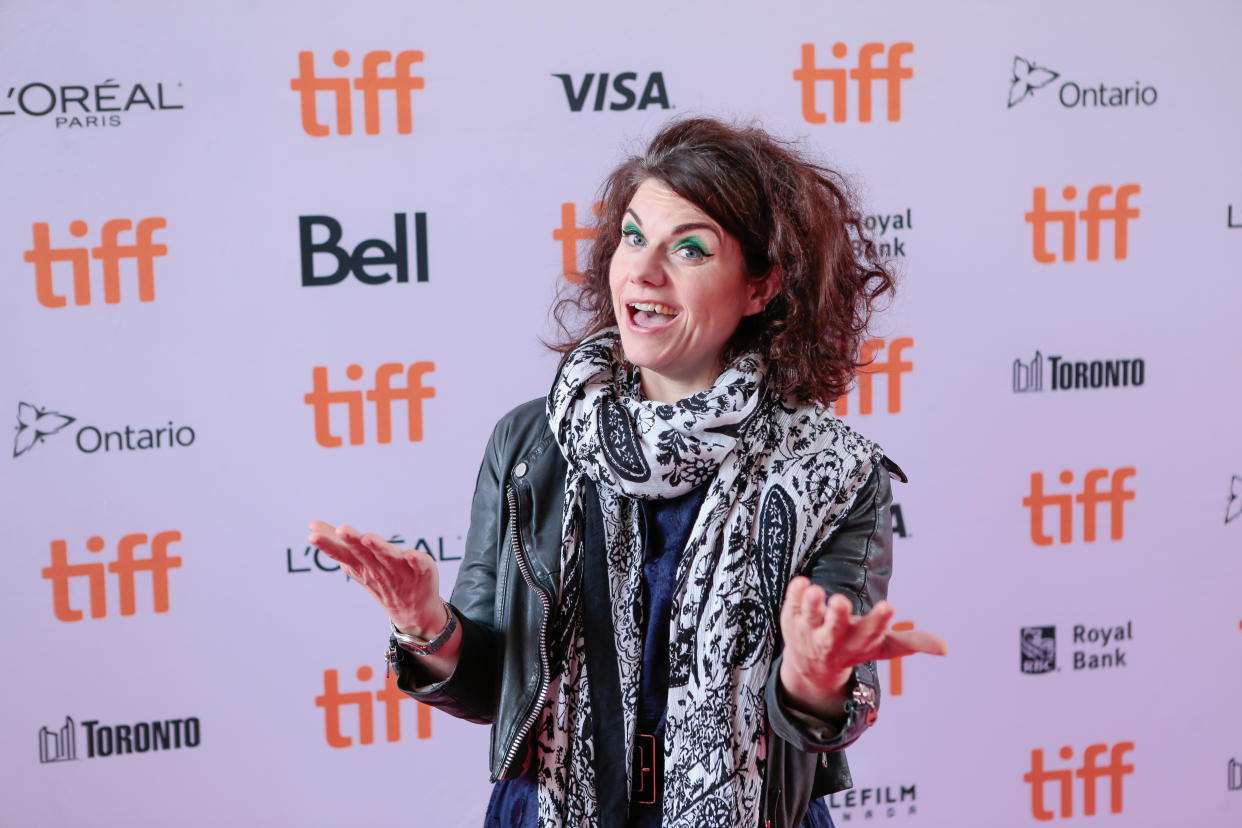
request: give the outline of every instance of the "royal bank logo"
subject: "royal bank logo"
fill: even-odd
[[[1156,103],[1159,93],[1155,87],[1135,81],[1133,85],[1111,86],[1106,83],[1081,83],[1071,80],[1066,80],[1057,86],[1057,98],[1061,106],[1068,109],[1083,108],[1150,107]],[[1012,66],[1008,98],[1008,109],[1036,96],[1039,91],[1051,86],[1061,77],[1061,73],[1020,56],[1015,56]]]
[[[75,729],[75,725],[72,717],[66,716],[64,725],[58,730],[54,730],[48,727],[41,728],[39,732],[39,761],[44,764],[58,762],[77,760]]]
[[[1226,507],[1225,522],[1227,524],[1241,516],[1242,516],[1242,476],[1237,475],[1233,475],[1231,481],[1228,499]]]
[[[1033,674],[1041,674],[1056,671],[1056,626],[1022,627],[1020,638],[1020,667],[1022,673]]]
[[[56,128],[77,129],[105,129],[123,126],[127,115],[132,111],[158,112],[184,109],[183,104],[175,103],[178,94],[172,91],[181,87],[182,83],[149,82],[119,83],[114,79],[106,79],[101,83],[82,85],[52,85],[36,81],[17,86],[8,86],[0,103],[0,119],[5,116],[42,118],[50,117]]]
[[[909,239],[908,233],[912,228],[912,209],[908,207],[891,214],[869,214],[862,216],[861,223],[863,228],[868,234],[879,256],[886,259],[905,258],[907,254],[904,246]],[[865,242],[860,239],[852,239],[851,244],[855,256],[862,257],[865,253]],[[892,235],[887,235],[891,229]],[[903,239],[902,233],[906,234]]]
[[[1121,359],[1093,360],[1071,360],[1059,355],[1044,356],[1038,349],[1029,362],[1016,357],[1012,366],[1012,388],[1014,393],[1029,393],[1047,390],[1058,391],[1142,386],[1145,381],[1145,359],[1136,357]],[[1048,365],[1045,373],[1045,359]]]
[[[165,426],[151,427],[137,427],[127,425],[110,429],[89,425],[82,425],[76,433],[75,444],[80,453],[91,454],[188,447],[195,442],[196,434],[193,428],[187,425],[177,426],[171,419]],[[25,402],[19,402],[13,457],[23,456],[76,421],[75,417]]]

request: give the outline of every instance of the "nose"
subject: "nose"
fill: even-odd
[[[667,280],[663,259],[652,244],[635,252],[627,258],[627,275],[628,281],[636,285],[640,285],[656,287],[662,286]]]

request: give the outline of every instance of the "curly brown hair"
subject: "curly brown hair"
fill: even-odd
[[[846,392],[858,367],[859,348],[877,301],[894,290],[894,274],[864,230],[855,200],[842,175],[809,161],[793,144],[775,138],[756,125],[736,126],[706,118],[688,118],[669,123],[654,138],[643,155],[629,157],[610,174],[601,187],[596,236],[581,283],[555,304],[553,314],[566,338],[551,348],[565,354],[588,336],[617,324],[611,299],[609,269],[620,239],[623,214],[641,183],[654,178],[708,214],[739,242],[749,278],[760,281],[778,269],[782,276],[782,288],[761,313],[744,318],[722,354],[725,364],[740,354],[754,350],[767,356],[769,387],[790,399],[829,403]]]

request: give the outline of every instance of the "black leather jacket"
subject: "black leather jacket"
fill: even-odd
[[[458,664],[448,679],[434,683],[420,670],[416,657],[392,646],[389,651],[399,686],[417,700],[465,720],[491,724],[490,770],[493,781],[521,774],[527,755],[530,732],[539,714],[550,679],[545,642],[547,610],[557,599],[564,480],[568,468],[547,424],[542,397],[512,410],[495,426],[478,475],[465,551],[450,603],[463,629]],[[784,828],[798,825],[812,799],[853,785],[842,749],[856,739],[870,724],[864,710],[851,711],[843,724],[828,725],[794,711],[785,702],[777,680],[779,656],[772,665],[766,693],[770,729],[762,807],[763,825]],[[890,483],[885,469],[877,467],[836,531],[805,573],[829,592],[846,594],[860,614],[886,595],[891,563]],[[854,680],[880,692],[874,663],[856,667]],[[885,459],[885,467],[901,473]]]

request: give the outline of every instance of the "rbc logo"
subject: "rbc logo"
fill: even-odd
[[[334,748],[347,748],[353,744],[353,737],[342,734],[341,723],[341,708],[345,705],[357,706],[359,744],[368,745],[374,742],[374,721],[372,697],[385,705],[385,735],[388,742],[400,741],[401,735],[401,704],[403,700],[413,702],[417,708],[417,739],[431,739],[431,717],[430,708],[413,700],[397,687],[395,675],[388,673],[383,688],[374,692],[366,688],[353,692],[344,693],[340,692],[338,670],[328,669],[323,672],[324,692],[315,698],[315,705],[324,709],[326,742]],[[358,667],[355,675],[360,682],[370,682],[374,672],[369,666]]]
[[[1031,512],[1030,532],[1032,541],[1037,545],[1045,546],[1054,544],[1054,538],[1045,532],[1044,510],[1050,506],[1057,506],[1059,529],[1057,543],[1067,544],[1073,541],[1073,506],[1075,502],[1083,505],[1083,542],[1089,543],[1097,540],[1097,507],[1102,502],[1109,503],[1110,540],[1122,540],[1124,531],[1124,503],[1136,499],[1135,490],[1125,488],[1125,482],[1136,475],[1135,467],[1122,467],[1110,473],[1107,469],[1090,469],[1084,478],[1083,491],[1078,493],[1045,494],[1043,472],[1033,472],[1030,477],[1031,493],[1021,501]],[[1067,485],[1074,482],[1074,473],[1063,469],[1058,478],[1061,483]],[[1110,479],[1109,490],[1098,491],[1098,484],[1105,479]]]
[[[886,82],[886,118],[890,123],[901,119],[901,81],[913,78],[913,69],[901,63],[902,57],[913,52],[913,44],[909,42],[898,42],[887,48],[880,42],[864,43],[859,52],[857,66],[848,70],[844,67],[820,68],[816,66],[816,49],[814,43],[804,43],[801,48],[802,66],[793,72],[793,79],[802,85],[802,114],[806,122],[813,124],[827,123],[827,115],[818,109],[816,84],[822,80],[832,85],[832,119],[836,124],[847,121],[847,78],[856,81],[858,98],[858,122],[871,123],[873,114],[873,81],[882,80]],[[832,45],[832,56],[840,61],[848,55],[848,47],[842,41]],[[886,65],[880,68],[873,65],[875,57],[886,54]]]
[[[367,390],[328,390],[328,367],[319,366],[313,367],[313,391],[304,395],[304,402],[313,408],[315,437],[320,446],[334,448],[342,445],[342,438],[331,432],[330,407],[335,404],[345,404],[347,409],[349,438],[350,445],[361,445],[365,439],[363,407],[365,400],[375,403],[376,419],[376,441],[384,445],[392,441],[392,401],[405,400],[407,407],[408,437],[410,442],[420,442],[423,438],[422,402],[435,396],[435,388],[423,385],[423,376],[435,370],[434,362],[414,362],[407,369],[400,363],[381,364],[376,370],[374,388]],[[346,378],[355,381],[360,380],[364,372],[360,365],[352,364],[346,367]],[[404,372],[407,384],[402,388],[392,388],[392,378]]]
[[[66,296],[55,293],[52,267],[55,262],[71,262],[74,305],[91,305],[90,257],[102,262],[104,303],[117,304],[121,302],[120,263],[121,259],[134,259],[137,269],[138,299],[142,302],[153,302],[155,298],[154,281],[154,258],[167,255],[167,245],[153,243],[154,232],[167,226],[165,218],[151,217],[138,220],[136,230],[130,219],[113,219],[104,222],[99,246],[52,248],[48,222],[39,222],[32,224],[33,242],[31,249],[24,251],[24,260],[34,265],[37,299],[43,307],[56,308],[67,306]],[[86,221],[76,220],[69,224],[69,233],[76,238],[85,237],[89,229]],[[134,231],[133,244],[121,244],[120,233]]]
[[[864,341],[860,353],[860,366],[857,373],[858,411],[860,415],[870,415],[873,410],[873,375],[879,373],[886,374],[887,406],[888,413],[899,413],[901,409],[901,374],[913,371],[912,362],[902,360],[903,351],[915,343],[911,337],[898,337],[888,343],[887,358],[884,362],[877,361],[877,354],[885,348],[885,339],[874,338]],[[842,418],[848,414],[848,397],[843,395],[834,402],[834,414]]]
[[[621,72],[612,79],[613,97],[607,108],[614,111],[622,111],[634,108],[637,99],[637,109],[642,110],[656,103],[663,109],[670,109],[670,105],[662,73],[657,71],[650,74],[639,97],[630,85],[639,78],[636,72]],[[572,75],[556,73],[552,76],[561,79],[569,108],[573,112],[581,112],[595,81],[594,111],[603,111],[608,94],[609,73],[600,73],[596,82],[596,73],[587,73],[575,91]]]
[[[424,89],[424,78],[411,75],[411,66],[424,60],[423,52],[415,50],[399,52],[394,60],[391,52],[379,50],[366,53],[363,58],[361,76],[352,80],[353,89],[362,92],[365,134],[380,134],[379,92],[393,91],[396,101],[397,133],[404,135],[412,133],[412,115],[411,110],[412,90]],[[290,81],[290,89],[299,93],[303,128],[308,135],[321,138],[330,134],[330,127],[318,120],[317,93],[331,92],[335,106],[337,135],[351,135],[353,128],[350,77],[316,77],[314,53],[302,50],[298,54],[300,75]],[[335,66],[345,69],[350,63],[350,54],[344,50],[336,50],[331,58]],[[392,63],[392,75],[380,76],[380,66]]]
[[[1034,187],[1032,210],[1024,214],[1025,221],[1032,225],[1032,250],[1035,260],[1040,263],[1053,263],[1057,261],[1057,254],[1048,248],[1047,227],[1050,222],[1059,223],[1061,230],[1061,262],[1075,262],[1077,248],[1076,223],[1080,219],[1086,226],[1086,261],[1099,261],[1101,226],[1104,221],[1113,222],[1113,259],[1126,260],[1128,252],[1128,220],[1140,218],[1140,210],[1130,205],[1129,198],[1140,193],[1140,186],[1136,184],[1124,184],[1115,191],[1111,185],[1092,186],[1088,191],[1086,208],[1077,212],[1073,209],[1049,210],[1047,206],[1047,192],[1045,187]],[[1073,185],[1062,188],[1062,196],[1068,203],[1076,199],[1079,191]],[[1113,206],[1105,207],[1102,202],[1110,195],[1113,199]]]
[[[136,613],[136,595],[135,572],[151,572],[153,612],[159,613],[169,612],[169,594],[168,571],[182,566],[182,557],[168,555],[168,546],[181,540],[180,531],[158,532],[150,542],[150,557],[136,559],[134,550],[148,544],[148,536],[142,532],[123,536],[117,544],[116,559],[110,562],[69,563],[66,540],[54,540],[51,544],[51,564],[41,570],[42,577],[52,582],[53,610],[58,620],[65,622],[75,622],[83,619],[83,611],[70,606],[70,578],[86,577],[89,585],[89,608],[91,618],[103,618],[107,613],[105,573],[116,574],[119,591],[120,615],[130,616]],[[98,554],[106,548],[106,542],[101,536],[92,536],[85,542],[89,553]]]
[[[396,213],[394,217],[394,244],[376,238],[362,241],[350,252],[338,244],[342,237],[341,223],[329,216],[299,216],[302,286],[326,286],[338,284],[352,273],[358,281],[368,285],[379,285],[394,280],[399,283],[407,283],[409,279],[409,264],[406,213]],[[415,244],[416,282],[429,282],[426,213],[414,213],[413,231]],[[335,271],[327,274],[315,275],[315,254],[332,256],[336,263]],[[313,241],[315,227],[325,228],[328,236],[318,243]],[[392,267],[396,272],[373,273],[367,269],[376,267]]]

